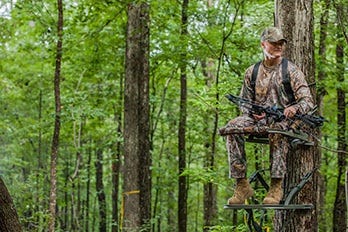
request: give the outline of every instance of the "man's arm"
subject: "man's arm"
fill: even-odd
[[[314,107],[314,102],[311,93],[304,75],[302,71],[297,67],[293,64],[290,65],[293,66],[289,68],[290,72],[290,77],[291,85],[295,97],[296,103],[288,107],[284,110],[284,114],[293,114],[293,111],[296,110],[295,114],[296,113],[301,114],[305,114],[311,111]]]
[[[239,96],[244,99],[247,99],[251,101],[254,99],[254,90],[251,86],[251,80],[252,72],[254,65],[252,65],[246,70],[242,87]],[[242,113],[247,115],[251,115],[251,113],[249,109],[242,107],[240,107],[240,109]]]

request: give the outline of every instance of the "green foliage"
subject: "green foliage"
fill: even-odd
[[[118,131],[119,122],[114,118],[123,117],[123,91],[126,27],[127,20],[126,11],[128,1],[106,1],[83,0],[64,2],[64,29],[61,89],[62,105],[62,126],[58,164],[58,218],[60,231],[74,231],[78,222],[82,229],[88,226],[91,232],[98,229],[98,218],[95,183],[95,173],[96,149],[103,149],[104,184],[107,197],[108,223],[110,228],[112,202],[121,200],[112,198],[111,164],[116,158],[116,143],[124,140]],[[260,59],[259,36],[263,28],[273,23],[273,1],[214,1],[213,6],[207,6],[205,1],[189,1],[189,35],[185,38],[188,44],[187,71],[188,92],[187,133],[187,155],[188,165],[184,173],[189,179],[189,231],[199,231],[203,226],[203,184],[211,183],[218,188],[217,197],[218,217],[209,231],[248,231],[242,217],[237,225],[232,225],[231,214],[222,210],[222,206],[233,191],[233,182],[228,179],[228,166],[224,139],[218,136],[213,140],[215,113],[219,116],[218,127],[222,126],[230,119],[238,115],[238,110],[223,97],[227,93],[238,94],[242,83],[245,69]],[[56,6],[54,2],[17,0],[8,17],[0,17],[0,118],[0,141],[2,146],[0,172],[8,185],[22,222],[26,231],[46,231],[48,216],[49,171],[54,114],[54,100],[53,85],[56,39]],[[185,48],[180,39],[181,8],[180,1],[149,1],[151,6],[150,43],[150,84],[151,132],[153,217],[148,226],[166,231],[176,226],[178,176],[177,163],[177,141],[180,93],[179,66],[181,59],[180,52]],[[335,11],[330,9],[327,45],[327,64],[318,61],[317,67],[326,71],[327,78],[316,85],[325,87],[327,94],[324,98],[323,114],[329,121],[323,128],[322,145],[332,148],[336,147],[336,88],[347,90],[347,82],[336,82],[335,55]],[[335,189],[337,157],[332,152],[323,151],[322,173],[327,189]],[[268,169],[268,147],[247,144],[247,150],[250,174],[258,164],[262,169]],[[334,192],[327,191],[322,224],[330,224]],[[318,48],[319,29],[318,20],[323,9],[317,0],[314,6],[316,43]],[[214,167],[204,167],[208,155],[214,156]],[[216,143],[216,149],[212,155],[212,142]],[[257,158],[251,155],[257,150]],[[90,198],[87,206],[87,193]]]

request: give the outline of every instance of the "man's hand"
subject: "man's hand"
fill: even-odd
[[[286,108],[285,107],[284,114],[286,118],[290,118],[294,117],[297,111],[295,107],[294,106],[290,106]]]
[[[264,112],[260,113],[262,114],[252,114],[254,119],[257,121],[259,121],[266,117],[266,113]]]

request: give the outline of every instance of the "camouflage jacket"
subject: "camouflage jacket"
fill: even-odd
[[[253,69],[254,65],[250,66],[246,71],[243,84],[240,95],[243,98],[250,99],[254,99],[256,104],[260,104],[264,106],[276,106],[283,109],[290,105],[291,105],[282,82],[282,66],[281,64],[271,67],[266,67],[262,62],[259,69],[255,83],[255,99],[253,95],[254,91],[250,84]],[[303,73],[295,64],[289,61],[288,64],[288,69],[291,87],[293,91],[296,102],[292,104],[297,110],[298,113],[304,114],[309,112],[314,106],[313,99]],[[249,114],[248,110],[241,108],[243,114]]]

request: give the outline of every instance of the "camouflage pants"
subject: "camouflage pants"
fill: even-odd
[[[244,134],[230,134],[226,136],[226,145],[228,153],[229,169],[229,174],[231,178],[242,178],[246,177],[247,167],[247,162],[244,145],[245,145]],[[268,134],[270,147],[270,160],[271,178],[283,178],[286,172],[286,156],[289,150],[289,144],[288,139],[286,136],[279,134]],[[248,116],[243,115],[236,118],[232,120],[228,123],[227,127],[232,127],[237,129],[247,127],[253,126],[257,127],[262,126],[267,126],[274,129],[287,129],[288,127],[287,122],[273,123],[268,124],[265,120],[260,121],[256,121],[252,118]]]

